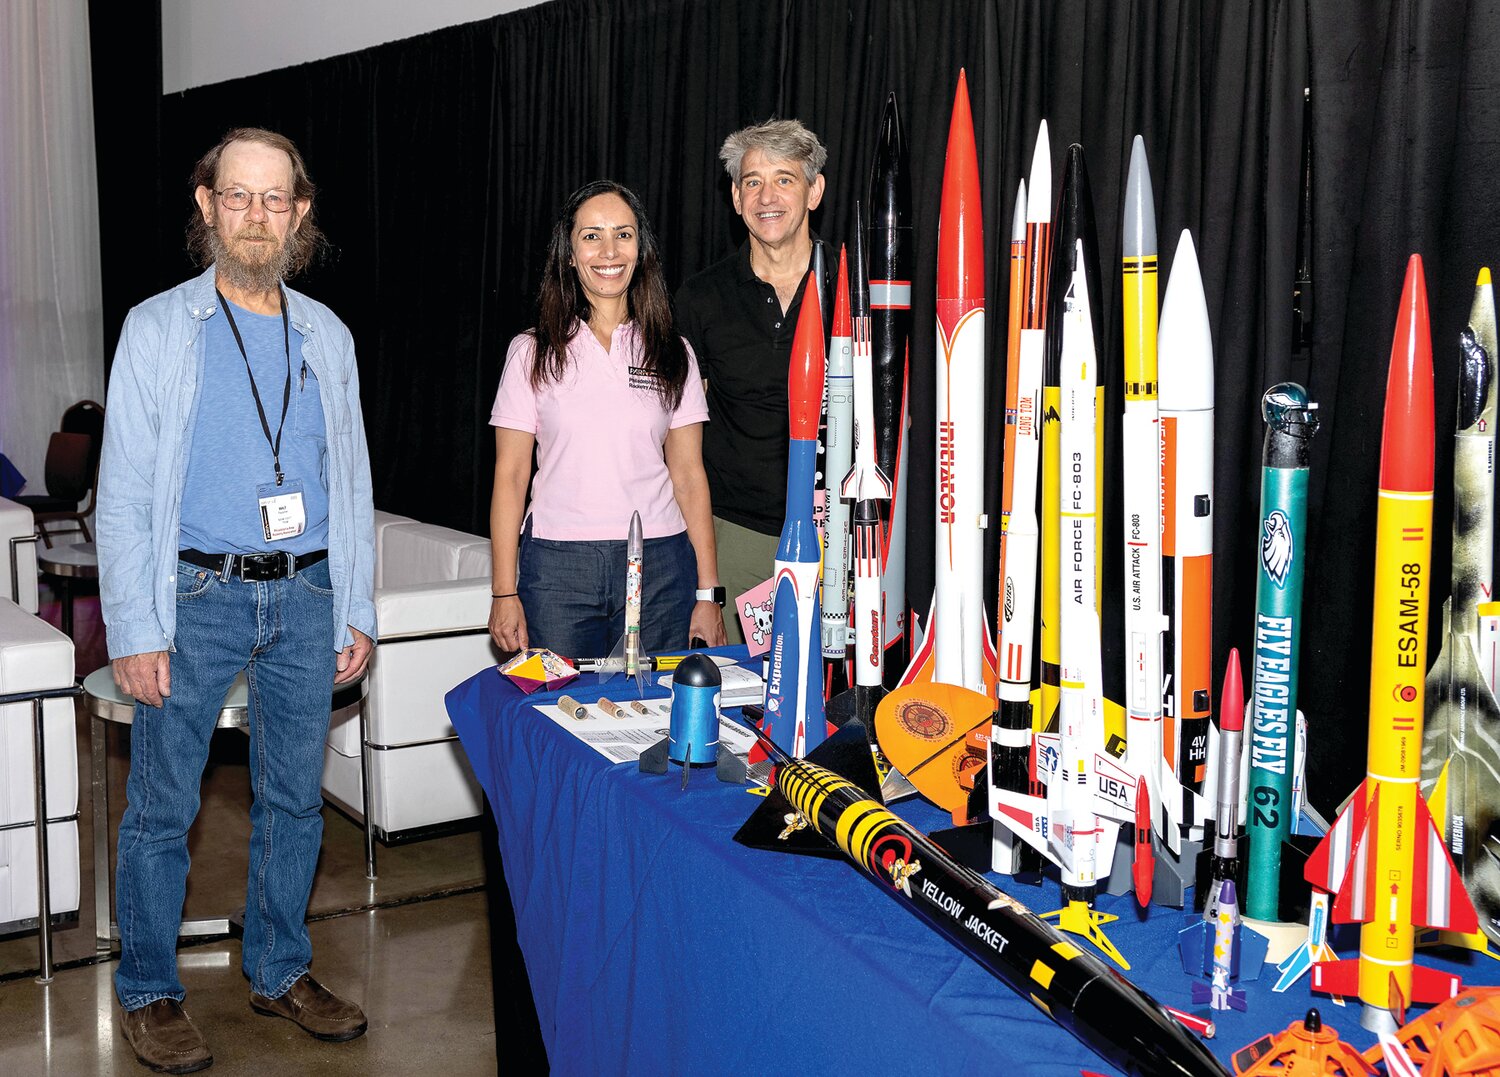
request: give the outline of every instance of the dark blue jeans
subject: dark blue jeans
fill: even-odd
[[[528,518],[520,540],[517,590],[527,619],[528,643],[533,647],[545,647],[569,658],[605,658],[623,635],[626,558],[626,541],[558,541],[534,538]],[[643,649],[647,655],[685,650],[697,586],[696,555],[685,533],[645,541],[643,553],[641,628]]]
[[[248,671],[252,826],[241,967],[256,994],[278,998],[307,970],[312,955],[305,917],[322,835],[321,780],[335,664],[329,567],[326,559],[288,579],[255,583],[219,579],[214,573],[181,561],[176,568],[177,634],[170,660],[171,692],[159,709],[137,702],[133,719],[126,809],[119,830],[116,900],[122,955],[115,977],[117,996],[128,1011],[162,998],[183,999],[184,989],[177,974],[176,947],[189,865],[187,834],[198,812],[201,781],[220,707],[236,674]]]

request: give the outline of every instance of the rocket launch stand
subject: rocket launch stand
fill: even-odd
[[[1176,857],[1167,849],[1156,844],[1152,884],[1152,903],[1181,909],[1187,904],[1187,889],[1195,884],[1197,860],[1203,849],[1203,842],[1184,837],[1181,842],[1181,858]],[[1122,826],[1116,840],[1116,854],[1108,876],[1101,881],[1101,890],[1112,896],[1119,896],[1133,892],[1132,865],[1134,836],[1131,831]]]

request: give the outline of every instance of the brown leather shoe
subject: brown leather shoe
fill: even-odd
[[[212,1064],[213,1058],[202,1035],[176,999],[164,998],[130,1011],[121,1010],[122,1033],[141,1063],[153,1071],[171,1074],[186,1074],[203,1070]]]
[[[357,1005],[339,997],[312,978],[310,974],[304,974],[282,995],[272,1000],[251,991],[249,1004],[258,1014],[288,1018],[317,1039],[334,1042],[349,1041],[361,1035],[367,1030],[367,1018]]]

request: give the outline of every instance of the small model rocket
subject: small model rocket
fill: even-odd
[[[853,383],[853,461],[842,483],[842,496],[854,502],[853,520],[854,590],[853,674],[854,713],[868,731],[874,729],[875,709],[883,695],[884,627],[881,606],[881,566],[885,556],[879,516],[881,504],[888,504],[893,495],[893,484],[877,462],[874,411],[874,379],[871,334],[870,291],[860,232],[856,230],[850,291]]]
[[[1224,879],[1219,886],[1216,911],[1211,922],[1213,943],[1207,952],[1197,955],[1198,961],[1193,963],[1188,954],[1187,939],[1180,940],[1185,966],[1192,964],[1205,966],[1191,971],[1206,973],[1210,979],[1208,986],[1196,980],[1192,985],[1192,1000],[1195,1005],[1206,1003],[1214,1010],[1237,1009],[1244,1012],[1247,1007],[1245,990],[1231,985],[1238,975],[1241,958],[1239,933],[1241,928],[1233,879]]]
[[[841,664],[847,658],[849,601],[848,576],[850,510],[838,487],[852,459],[854,408],[853,342],[850,310],[847,250],[841,247],[833,307],[832,326],[827,363],[827,419],[825,437],[826,512],[824,526],[826,541],[823,558],[821,605],[822,657]]]
[[[598,668],[599,679],[602,684],[620,673],[635,680],[638,689],[644,690],[647,668],[641,646],[641,613],[643,586],[643,531],[639,511],[632,514],[627,540],[624,618],[624,633],[610,655]]]
[[[821,313],[816,298],[817,278],[808,275],[793,344],[788,379],[790,437],[785,520],[776,553],[769,677],[766,682],[764,727],[770,739],[796,758],[822,742],[826,735],[824,708],[818,586],[822,552],[813,517],[818,422],[825,370],[825,346]]]

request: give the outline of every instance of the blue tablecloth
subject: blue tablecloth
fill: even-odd
[[[720,784],[710,770],[695,771],[683,792],[680,769],[658,777],[610,762],[533,709],[561,693],[525,695],[490,668],[448,693],[447,709],[495,813],[505,872],[550,1063],[558,1073],[1006,1073],[1008,1077],[1078,1077],[1080,1069],[1109,1072],[1107,1065],[844,861],[782,855],[740,847],[732,835],[760,801],[740,788]],[[1190,981],[1182,972],[1175,939],[1185,914],[1156,907],[1144,918],[1130,896],[1100,899],[1100,908],[1120,915],[1111,936],[1133,966],[1129,976],[1167,1005],[1189,1010]],[[1267,965],[1261,979],[1249,984],[1249,1013],[1215,1013],[1219,1034],[1210,1044],[1220,1058],[1318,1007],[1325,1021],[1362,1050],[1374,1041],[1358,1024],[1357,1002],[1342,1008],[1309,993],[1307,977],[1285,994],[1274,994],[1275,968]],[[1466,954],[1428,962],[1464,971],[1466,981],[1500,983],[1500,963]],[[1026,886],[1004,879],[1001,886],[1036,911],[1057,908],[1057,885]],[[893,809],[928,831],[947,825],[944,812],[910,799]],[[1357,952],[1355,930],[1341,927],[1332,942],[1343,957]],[[634,685],[620,677],[601,689],[613,699],[634,698]],[[646,697],[669,694],[653,684]]]

